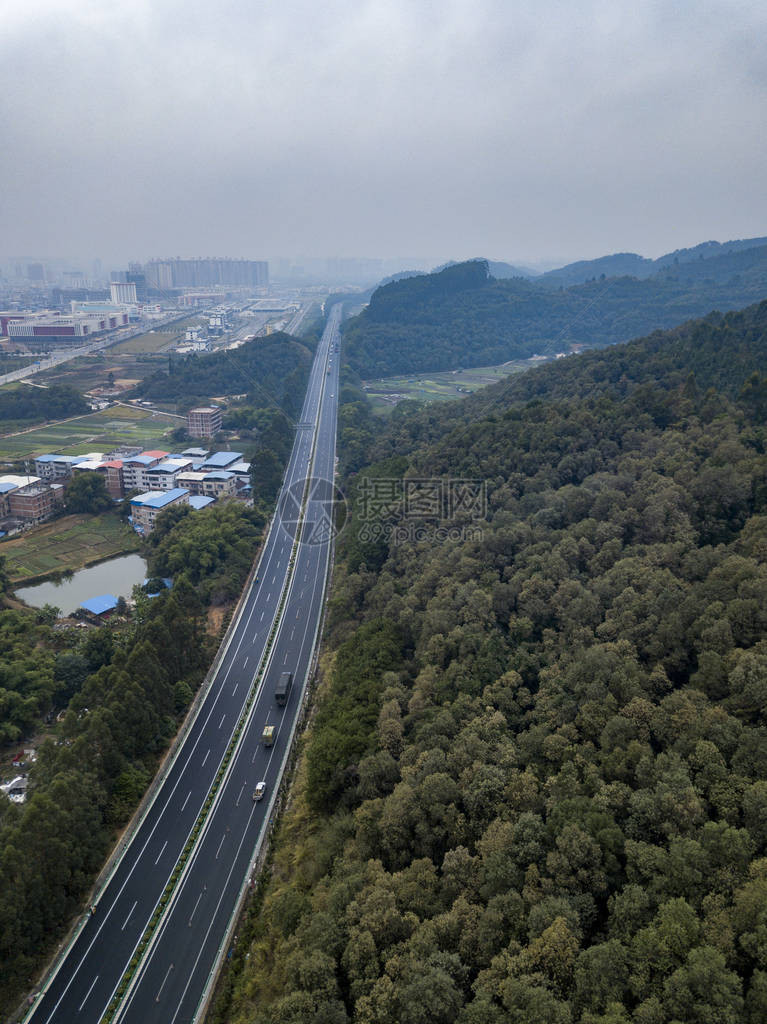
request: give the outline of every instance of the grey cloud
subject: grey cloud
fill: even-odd
[[[767,160],[763,144],[765,61],[756,40],[764,39],[767,17],[759,3],[629,4],[444,0],[352,0],[210,3],[146,0],[114,9],[92,2],[9,0],[0,47],[0,114],[3,254],[102,255],[122,258],[208,251],[265,257],[296,253],[466,255],[480,253],[513,259],[592,255],[630,247],[650,255],[699,240],[763,233],[767,228]]]

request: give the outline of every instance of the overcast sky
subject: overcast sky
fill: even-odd
[[[305,255],[464,257],[481,255],[513,261],[580,258],[628,250],[651,256],[700,241],[767,234],[767,5],[761,0],[667,0],[663,2],[516,0],[135,0],[114,5],[100,0],[0,0],[0,256],[140,259],[162,255],[229,255],[259,258]]]

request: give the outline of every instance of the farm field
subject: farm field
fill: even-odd
[[[203,318],[196,314],[192,315],[169,326],[164,330],[150,330],[140,336],[118,343],[110,348],[110,352],[118,355],[149,353],[157,353],[174,343],[183,341],[186,329],[198,326],[203,322]]]
[[[158,352],[183,337],[184,332],[182,328],[169,331],[152,331],[116,344],[110,348],[110,352],[118,356],[125,353],[149,353]]]
[[[38,527],[22,535],[0,543],[0,555],[5,556],[8,575],[14,584],[47,574],[79,569],[91,563],[138,549],[140,542],[136,533],[113,512],[96,516],[86,515],[70,515]]]
[[[68,384],[82,392],[87,392],[94,388],[107,386],[110,372],[115,380],[125,379],[140,380],[166,364],[163,356],[141,355],[125,353],[118,357],[111,349],[91,356],[85,356],[59,365],[43,372],[37,378],[41,384]]]
[[[529,361],[513,361],[496,366],[480,367],[427,374],[409,375],[366,381],[364,386],[375,414],[386,415],[402,400],[414,400],[423,402],[455,400],[495,382],[513,373],[523,372],[531,365]]]
[[[113,406],[105,410],[58,423],[46,424],[20,434],[0,436],[0,459],[17,460],[48,452],[56,452],[75,455],[95,451],[106,451],[123,446],[161,447],[170,431],[185,422],[177,418],[128,406]]]

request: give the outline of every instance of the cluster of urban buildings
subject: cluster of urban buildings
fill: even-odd
[[[116,305],[100,304],[72,303],[72,307],[92,305],[92,308],[75,308],[68,314],[55,311],[43,311],[28,313],[0,312],[0,334],[37,351],[43,351],[48,349],[82,345],[90,338],[129,325],[132,318],[129,308]]]
[[[107,492],[117,501],[136,491],[131,501],[132,521],[135,529],[143,534],[151,532],[157,515],[171,505],[182,503],[200,509],[221,498],[251,498],[250,464],[243,461],[243,453],[228,451],[210,452],[201,448],[190,448],[176,454],[158,450],[113,452],[106,456],[100,453],[78,456],[45,453],[34,459],[35,476],[15,479],[32,482],[31,486],[43,492],[50,492],[50,515],[55,507],[54,494],[76,473],[86,471],[95,472],[103,475]],[[48,516],[42,515],[30,520],[38,523]]]
[[[153,260],[146,264],[143,269],[148,284],[162,290],[179,288],[218,287],[265,287],[269,281],[269,262],[243,259],[219,258],[205,258],[178,258]]]
[[[93,339],[161,312],[158,300],[171,298],[173,306],[213,305],[230,291],[267,287],[269,280],[268,262],[240,259],[210,258],[151,260],[146,266],[130,264],[128,270],[111,271],[108,294],[103,286],[90,287],[88,280],[79,272],[62,272],[55,276],[63,287],[45,289],[48,277],[42,264],[28,264],[25,277],[31,285],[39,286],[32,295],[19,295],[16,302],[0,313],[0,335],[35,352],[82,345],[85,339]],[[218,322],[210,322],[210,334],[222,333],[225,326],[219,313]],[[52,308],[40,308],[45,295],[52,300]],[[16,273],[23,275],[23,268],[19,266]]]
[[[166,289],[197,287],[263,287],[269,284],[269,262],[227,257],[198,257],[188,258],[174,257],[154,259],[145,264],[130,262],[127,270],[111,271],[109,276],[114,283],[135,284],[138,300],[142,302],[147,288]],[[101,260],[96,260],[88,268],[68,269],[61,261],[51,260],[44,262],[27,262],[15,261],[6,265],[0,265],[0,281],[22,283],[41,289],[54,285],[69,291],[86,289],[91,290],[103,287],[105,275]]]

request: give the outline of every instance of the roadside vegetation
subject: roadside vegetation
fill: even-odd
[[[215,396],[250,395],[254,404],[276,407],[292,417],[300,412],[312,359],[312,351],[307,344],[280,332],[244,344],[237,349],[206,354],[173,357],[166,368],[145,379],[135,390],[135,397],[166,402],[173,401],[189,406],[200,400]]]
[[[757,369],[767,358],[767,302],[753,308],[524,375],[465,401],[393,416],[388,430],[366,440],[369,467],[346,479],[352,519],[341,538],[329,614],[327,676],[260,912],[247,919],[215,1019],[233,1024],[423,1024],[663,1024],[759,1024],[767,1018],[767,967],[762,938],[767,922],[767,732],[763,721],[767,672],[767,381]],[[361,499],[363,479],[485,480],[487,512],[421,519],[412,540],[405,501],[383,503],[374,515]]]
[[[37,357],[33,356],[26,356],[10,354],[7,349],[0,351],[0,376],[23,368],[37,361]]]
[[[117,836],[144,793],[204,677],[219,641],[207,631],[207,612],[214,604],[231,604],[240,591],[258,549],[265,522],[264,513],[227,502],[189,516],[170,510],[159,518],[148,555],[150,576],[174,575],[172,589],[150,599],[139,593],[131,617],[83,630],[55,630],[46,612],[0,609],[0,745],[16,744],[49,721],[46,738],[30,771],[27,803],[20,806],[0,799],[0,873],[4,881],[0,898],[0,1013],[8,1013],[29,988],[71,922]],[[10,582],[0,559],[0,587],[4,593]]]

